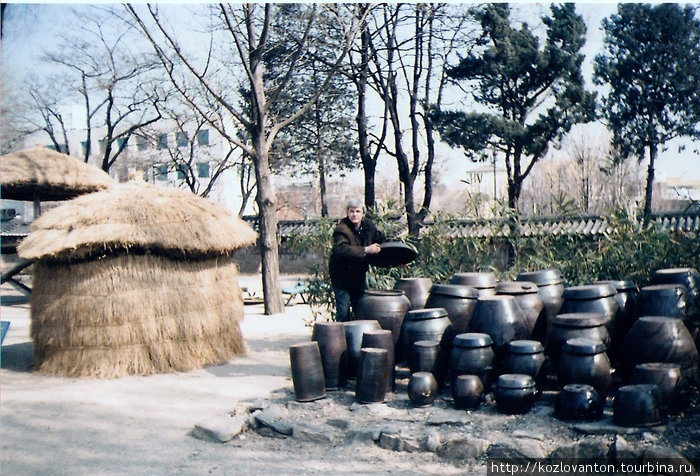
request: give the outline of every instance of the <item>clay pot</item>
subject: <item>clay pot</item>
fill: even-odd
[[[531,376],[518,374],[504,374],[499,376],[494,388],[494,394],[498,411],[507,414],[520,414],[527,413],[532,407],[536,398],[536,390],[535,383]]]
[[[453,284],[467,286],[477,289],[480,296],[494,295],[497,281],[494,273],[490,272],[460,272],[453,275],[450,280],[450,284]]]
[[[611,339],[615,332],[615,319],[619,311],[619,305],[616,296],[617,292],[614,287],[609,284],[591,284],[587,285],[575,286],[564,289],[563,296],[563,303],[559,314],[591,312],[600,314],[605,317],[609,335]]]
[[[455,334],[466,332],[469,320],[471,316],[479,295],[478,291],[472,287],[460,285],[433,285],[430,290],[430,293],[426,302],[426,307],[433,308],[442,308],[446,310]]]
[[[426,307],[426,303],[432,284],[432,280],[429,278],[423,278],[416,277],[412,278],[403,278],[397,279],[394,285],[394,289],[403,291],[410,302],[411,308],[413,310],[422,309]]]
[[[687,384],[682,374],[680,365],[675,363],[650,362],[636,365],[633,373],[632,380],[632,384],[653,384],[658,386],[661,392],[664,405],[675,411],[685,409],[688,404],[687,393],[688,389]]]
[[[563,276],[560,270],[555,268],[550,268],[546,269],[518,273],[516,281],[532,282],[538,286],[538,293],[542,299],[545,307],[548,325],[546,335],[549,335],[549,331],[553,318],[559,314],[563,301],[563,295],[564,289],[563,280]],[[546,347],[547,342],[543,342]]]
[[[392,392],[395,388],[395,356],[392,333],[388,330],[382,329],[380,330],[372,330],[364,332],[361,344],[362,348],[376,348],[385,349],[387,352],[387,365],[388,369],[387,374],[387,392]]]
[[[343,324],[339,322],[315,322],[312,333],[312,341],[317,342],[320,351],[325,381],[325,390],[336,390],[345,386],[347,382],[347,346]]]
[[[522,310],[529,327],[532,339],[545,343],[547,329],[547,316],[543,300],[539,294],[537,285],[531,282],[521,281],[511,282],[507,281],[498,283],[495,288],[496,295],[510,295],[514,297]]]
[[[307,402],[319,399],[325,397],[325,382],[320,351],[317,342],[313,341],[291,345],[289,348],[291,371],[294,390],[296,400],[300,402]]]
[[[391,330],[394,340],[394,346],[398,343],[402,324],[406,312],[412,308],[409,300],[401,290],[389,290],[371,289],[366,291],[359,300],[355,314],[357,320],[377,320],[382,329]]]
[[[423,407],[432,405],[438,393],[438,385],[432,373],[430,372],[417,372],[410,375],[408,386],[408,395],[411,402],[417,407]]]
[[[484,386],[480,378],[475,375],[460,375],[453,381],[451,390],[455,408],[460,409],[474,409],[479,406],[484,397]]]
[[[516,340],[510,342],[506,348],[506,352],[500,364],[500,372],[510,374],[521,374],[530,375],[534,379],[536,383],[541,382],[544,377],[543,366],[545,359],[544,348],[541,342],[533,340]]]
[[[479,377],[485,388],[490,388],[492,382],[494,371],[494,363],[495,355],[492,348],[493,342],[491,338],[488,334],[480,333],[464,333],[458,335],[454,338],[448,364],[449,374],[449,381],[453,385],[456,378],[461,375],[475,375]]]
[[[530,332],[522,311],[513,296],[497,295],[479,297],[468,326],[468,332],[473,333],[484,333],[489,335],[493,341],[493,348],[497,361],[501,359],[505,351],[506,344],[513,340],[521,340],[530,338]]]
[[[343,322],[347,347],[347,366],[348,378],[356,378],[362,345],[362,340],[364,332],[381,329],[378,321],[374,320],[355,320],[353,321]]]
[[[685,380],[689,382],[696,382],[697,378],[699,357],[697,349],[691,335],[681,319],[658,316],[643,316],[636,321],[627,335],[622,346],[620,371],[628,382],[635,367],[639,363],[656,362],[675,363],[680,365],[681,371]]]
[[[608,284],[614,287],[617,292],[615,296],[618,303],[618,312],[615,318],[615,327],[611,336],[611,341],[607,352],[614,367],[616,367],[619,361],[619,355],[622,342],[636,320],[640,315],[638,303],[638,298],[639,290],[633,282],[626,280],[607,280],[598,282],[597,284]]]
[[[560,362],[557,371],[559,383],[565,385],[574,383],[591,385],[602,399],[605,399],[612,382],[612,369],[606,352],[606,347],[602,342],[584,338],[573,338],[566,341],[563,347]]]
[[[663,407],[661,393],[658,386],[650,384],[639,384],[637,385],[627,385],[619,388],[613,402],[613,423],[621,426],[630,427],[645,427],[661,425],[666,422],[667,416]]]
[[[411,353],[408,359],[410,372],[412,373],[421,372],[428,372],[433,373],[440,389],[444,386],[447,369],[446,359],[439,342],[423,340],[414,342]]]
[[[356,399],[361,403],[375,403],[385,401],[388,390],[387,386],[387,374],[389,371],[389,364],[388,353],[386,349],[370,348],[362,348],[361,351],[357,374]]]
[[[566,385],[557,396],[555,401],[554,416],[558,419],[566,421],[594,421],[602,418],[603,414],[603,401],[594,388],[591,385],[575,383]]]
[[[397,362],[406,362],[413,346],[416,341],[429,340],[440,342],[443,351],[447,352],[451,343],[451,325],[445,309],[439,308],[427,308],[420,310],[410,311],[406,313],[403,324],[400,337],[396,351]]]
[[[610,342],[609,332],[605,325],[606,319],[603,315],[596,313],[571,313],[569,314],[561,314],[555,317],[552,322],[552,327],[546,348],[546,353],[552,364],[553,369],[557,370],[559,363],[559,359],[564,345],[568,339],[582,337],[601,342],[607,346]]]
[[[659,284],[642,287],[639,291],[638,302],[641,314],[645,316],[664,316],[682,319],[687,327],[688,323],[687,306],[688,302],[686,289],[684,285],[680,284]]]
[[[685,285],[687,296],[687,313],[690,320],[696,324],[700,321],[700,272],[694,268],[671,268],[656,270],[652,278],[652,284],[669,284],[673,283]]]

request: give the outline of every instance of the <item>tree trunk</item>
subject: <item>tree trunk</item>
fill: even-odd
[[[361,33],[361,62],[359,75],[356,81],[356,85],[358,96],[358,110],[356,120],[358,127],[358,143],[359,153],[363,167],[364,177],[364,192],[365,206],[369,209],[375,208],[375,185],[374,181],[376,168],[376,163],[370,155],[367,127],[366,102],[366,91],[368,78],[369,32],[365,23]]]
[[[652,198],[655,169],[655,161],[657,154],[657,145],[653,143],[649,145],[649,163],[647,173],[647,180],[646,185],[644,206],[643,215],[643,222],[645,226],[649,224],[651,218],[652,208]]]
[[[320,115],[319,106],[314,106],[315,111],[316,131],[316,153],[318,166],[319,184],[321,208],[321,216],[325,218],[328,217],[327,192],[326,189],[326,172],[325,155],[323,152],[323,132],[322,123]]]

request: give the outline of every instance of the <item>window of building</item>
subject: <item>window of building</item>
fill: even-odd
[[[201,129],[196,132],[197,144],[199,146],[208,146],[209,144],[209,130],[207,129]]]
[[[209,178],[210,176],[210,167],[208,162],[201,162],[197,163],[197,173],[199,178]]]
[[[168,137],[166,132],[165,134],[161,134],[158,136],[157,147],[159,149],[167,149],[168,147]]]
[[[183,131],[181,131],[176,133],[176,139],[177,147],[187,147],[189,140],[187,132]]]
[[[146,138],[142,136],[137,136],[136,141],[137,149],[140,151],[146,150],[148,147],[148,142]]]
[[[180,166],[178,166],[177,171],[177,179],[180,180],[184,180],[185,178],[185,173],[182,167]]]
[[[105,152],[106,148],[106,143],[107,143],[106,139],[102,139],[98,141],[100,151],[103,152]]]
[[[158,165],[154,166],[155,179],[158,180],[167,180],[168,178],[168,166],[166,165]]]
[[[81,146],[82,154],[84,157],[87,152],[87,141],[81,141]]]
[[[123,138],[118,138],[117,141],[118,148],[121,149],[126,146],[126,144],[128,140],[128,138],[127,138],[121,137]]]

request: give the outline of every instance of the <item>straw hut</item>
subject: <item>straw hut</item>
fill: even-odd
[[[60,153],[44,147],[36,146],[35,147],[3,155],[1,159],[0,193],[3,199],[34,201],[35,216],[39,215],[41,201],[47,201],[66,200],[84,194],[106,189],[112,186],[115,182],[109,175],[100,169],[85,163],[72,156]]]
[[[131,374],[142,375],[186,370],[224,362],[246,351],[239,325],[243,312],[237,265],[231,260],[234,251],[255,241],[257,235],[249,225],[223,208],[188,192],[157,187],[140,181],[115,186],[108,190],[76,198],[46,213],[34,222],[32,232],[18,247],[19,256],[36,261],[31,300],[31,331],[35,353],[35,371],[52,374],[111,378]]]

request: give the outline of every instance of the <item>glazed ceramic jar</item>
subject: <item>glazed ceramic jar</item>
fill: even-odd
[[[638,301],[641,315],[648,316],[664,316],[682,319],[687,327],[688,323],[687,306],[688,302],[686,288],[681,284],[658,284],[642,287],[639,292]]]
[[[493,349],[498,361],[504,355],[506,344],[513,340],[530,339],[530,333],[529,328],[521,309],[513,296],[501,295],[480,296],[478,300],[469,322],[468,331],[472,333],[484,333],[489,335],[493,342]]]
[[[660,425],[666,422],[667,416],[662,403],[662,397],[658,386],[651,384],[638,384],[636,385],[627,385],[619,388],[613,402],[613,423],[621,426],[630,427],[647,427]]]
[[[628,280],[608,280],[601,281],[595,284],[608,284],[614,287],[617,291],[615,297],[618,303],[618,312],[615,318],[615,327],[611,336],[611,342],[607,352],[614,367],[616,367],[619,360],[619,356],[620,348],[625,337],[640,314],[638,303],[638,298],[639,290],[635,284]]]
[[[386,350],[387,352],[387,392],[392,392],[395,387],[395,354],[392,335],[391,331],[384,329],[377,330],[370,330],[363,333],[361,348],[377,348]]]
[[[405,316],[401,331],[400,337],[396,351],[397,362],[406,362],[413,346],[415,342],[423,340],[430,340],[440,342],[443,350],[448,353],[452,338],[451,329],[451,325],[445,309],[441,308],[424,308],[426,309],[408,311]]]
[[[517,281],[513,282],[505,281],[497,284],[495,288],[496,295],[512,295],[518,303],[525,317],[531,332],[531,338],[544,343],[547,331],[547,317],[544,302],[539,294],[537,285],[533,283],[524,281]]]
[[[585,384],[568,384],[562,388],[555,401],[554,416],[558,419],[566,421],[593,421],[602,418],[603,414],[603,401],[592,386]]]
[[[690,383],[697,381],[699,356],[695,343],[687,328],[681,319],[661,316],[643,316],[638,319],[627,334],[622,346],[620,371],[625,379],[629,381],[635,366],[641,363],[654,362],[679,363],[684,379]]]
[[[602,342],[584,338],[573,338],[566,341],[563,347],[561,357],[557,371],[559,383],[563,385],[574,383],[591,385],[603,400],[605,399],[612,382],[612,368],[606,352],[606,347]]]
[[[484,386],[480,378],[475,375],[459,375],[452,383],[451,391],[455,408],[460,409],[474,409],[479,406],[484,397]]]
[[[651,362],[636,365],[633,372],[632,381],[633,384],[653,384],[658,386],[661,392],[663,402],[670,410],[677,411],[687,408],[689,401],[687,397],[688,386],[682,374],[680,365],[675,363]]]
[[[417,407],[423,407],[432,405],[438,393],[438,385],[432,373],[428,372],[416,372],[410,376],[407,390],[410,401]]]
[[[518,274],[516,281],[532,282],[538,286],[538,292],[544,303],[547,316],[547,322],[550,323],[555,316],[559,314],[563,301],[563,295],[564,289],[563,280],[563,276],[560,270],[555,268],[549,268],[547,269],[523,272]],[[549,326],[546,334],[549,334]]]
[[[412,278],[401,278],[397,279],[394,285],[393,289],[403,291],[408,299],[409,299],[412,310],[423,309],[425,306],[432,284],[432,280],[429,278],[414,277]]]
[[[374,320],[355,320],[342,323],[344,327],[347,349],[347,372],[348,378],[356,378],[357,372],[362,346],[362,340],[364,332],[381,329],[378,321]]]
[[[401,328],[405,314],[412,308],[409,300],[401,290],[390,290],[370,289],[365,291],[362,297],[359,299],[355,313],[357,320],[374,320],[378,321],[382,329],[390,330],[394,339],[394,344],[397,345],[400,334]]]
[[[320,351],[317,342],[313,341],[291,345],[289,348],[291,371],[294,390],[296,400],[300,402],[307,402],[316,400],[325,397],[325,382]]]
[[[466,332],[468,325],[479,295],[478,291],[472,287],[461,285],[432,285],[428,298],[426,302],[426,307],[433,308],[444,308],[447,312],[455,334]]]
[[[472,287],[478,290],[479,296],[495,295],[495,288],[497,281],[494,273],[490,272],[460,272],[453,275],[450,280],[450,284],[454,284]]]
[[[615,320],[619,310],[619,305],[616,296],[617,292],[614,287],[609,284],[590,284],[565,288],[563,295],[563,302],[559,314],[588,312],[601,314],[605,317],[608,330],[610,337],[614,336]]]
[[[608,330],[605,324],[607,319],[602,315],[597,313],[571,313],[567,314],[561,314],[555,317],[552,322],[552,327],[546,348],[546,353],[552,364],[553,369],[557,370],[559,363],[559,359],[564,345],[568,339],[582,337],[601,342],[607,346],[610,342],[610,338]]]
[[[534,380],[529,375],[513,374],[504,374],[499,376],[493,391],[496,402],[497,408],[501,413],[510,414],[523,414],[528,412],[532,407],[535,401],[537,393]]]
[[[688,306],[687,313],[694,326],[700,322],[700,272],[694,268],[671,268],[656,270],[652,278],[652,284],[684,284],[687,295]]]
[[[447,370],[447,360],[439,342],[427,340],[415,341],[408,359],[409,369],[411,373],[422,372],[429,372],[433,374],[440,388],[444,386]]]
[[[516,340],[510,342],[507,346],[505,355],[500,363],[499,370],[502,373],[521,374],[529,375],[534,378],[536,383],[541,382],[544,377],[543,372],[543,364],[545,360],[544,348],[541,342],[533,340]]]
[[[448,380],[453,384],[454,380],[460,375],[474,375],[478,376],[486,389],[490,387],[494,374],[494,360],[495,356],[492,348],[493,342],[491,338],[488,334],[480,333],[463,333],[455,336],[449,357],[448,370]]]
[[[325,386],[326,390],[336,390],[345,386],[347,382],[347,344],[343,324],[339,322],[315,322],[312,333],[312,340],[317,342],[320,351],[325,381]]]
[[[361,403],[377,403],[385,401],[388,390],[387,386],[387,374],[389,371],[389,363],[387,349],[371,348],[362,348],[358,365],[356,389],[356,399]]]

